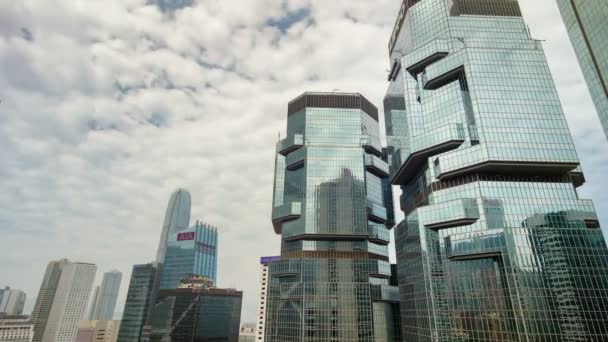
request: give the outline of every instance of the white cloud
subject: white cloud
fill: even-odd
[[[252,321],[256,305],[258,257],[278,253],[280,243],[270,224],[274,145],[279,131],[285,131],[287,102],[305,90],[341,90],[361,92],[380,107],[386,86],[387,42],[399,5],[397,1],[254,0],[248,1],[196,1],[190,6],[162,12],[154,3],[179,4],[178,0],[0,1],[0,155],[0,234],[2,238],[0,283],[26,290],[31,308],[47,261],[63,257],[98,263],[100,272],[118,267],[124,274],[121,301],[125,298],[131,266],[154,258],[166,202],[174,187],[188,187],[193,197],[193,220],[202,219],[220,227],[220,285],[245,290],[243,321]],[[608,167],[605,141],[553,0],[521,0],[534,36],[546,40],[545,46],[590,185],[583,188],[583,194],[594,199],[604,222],[608,219],[608,195],[601,191],[607,185],[600,172]],[[289,20],[294,13],[307,14],[292,24]]]

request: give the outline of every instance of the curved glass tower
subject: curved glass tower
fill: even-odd
[[[163,263],[166,251],[167,239],[169,235],[186,229],[189,227],[191,207],[191,194],[186,190],[181,188],[174,191],[171,195],[166,212],[161,234],[159,245],[156,258],[156,262]]]
[[[389,229],[393,223],[391,192],[388,180],[388,166],[380,146],[378,115],[377,108],[360,94],[320,93],[305,93],[288,104],[287,137],[277,144],[274,197],[272,220],[276,234],[282,234],[281,260],[269,262],[269,285],[265,342],[313,341],[399,341],[398,326],[395,322],[398,309],[397,287],[390,286],[391,269],[388,257]]]
[[[403,189],[399,204],[406,217],[395,229],[403,337],[407,341],[597,341],[608,337],[608,251],[592,202],[579,198],[576,188],[584,182],[576,152],[540,42],[531,38],[516,0],[422,0],[415,4],[405,0],[389,47],[392,70],[389,76],[390,85],[385,100],[386,131],[391,157],[391,182]]]

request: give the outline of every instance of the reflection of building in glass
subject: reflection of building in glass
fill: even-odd
[[[272,221],[277,234],[282,234],[281,260],[269,261],[269,289],[267,301],[265,341],[399,341],[399,336],[395,322],[398,309],[397,288],[390,285],[391,270],[388,258],[389,229],[392,225],[392,202],[388,177],[388,166],[381,147],[377,108],[359,94],[323,93],[307,93],[290,102],[288,110],[287,137],[278,143],[277,151]]]
[[[139,342],[142,330],[147,321],[151,307],[150,302],[154,301],[153,297],[156,291],[158,274],[160,266],[153,264],[144,264],[142,265],[134,265],[133,268],[129,285],[118,337],[118,342]]]
[[[191,276],[183,282],[179,289],[162,289],[158,292],[154,309],[151,318],[151,330],[150,341],[166,342],[217,341],[238,342],[239,332],[242,296],[242,292],[232,289],[209,288],[201,285],[200,279],[193,280]]]
[[[216,284],[217,264],[217,250],[218,234],[216,228],[207,224],[198,221],[193,227],[169,235],[166,246],[166,252],[163,266],[160,277],[160,289],[173,289],[177,288],[181,280],[189,274],[198,274],[207,276]]]
[[[608,26],[605,21],[608,16],[608,1],[562,0],[557,0],[561,13],[579,62],[587,83],[606,135],[608,138]]]
[[[89,320],[111,320],[113,316],[122,278],[122,273],[117,270],[114,270],[109,272],[105,272],[100,286],[96,287],[94,294],[89,316]]]
[[[516,0],[425,0],[413,5],[403,2],[408,11],[397,23],[395,43],[390,46],[390,84],[385,100],[386,131],[390,158],[390,180],[401,188],[400,206],[406,217],[395,229],[403,338],[407,341],[439,341],[602,340],[608,333],[608,274],[608,252],[591,202],[579,199],[575,188],[584,182],[574,147],[540,42],[530,38]]]

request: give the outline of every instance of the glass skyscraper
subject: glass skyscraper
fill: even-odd
[[[163,263],[165,256],[168,237],[189,227],[191,208],[191,195],[187,190],[179,188],[172,193],[167,207],[164,220],[156,258],[156,262]]]
[[[608,335],[608,251],[592,202],[578,197],[577,189],[584,181],[575,149],[540,42],[531,38],[516,0],[424,0],[404,2],[389,44],[390,62],[389,87],[384,103],[387,139],[390,153],[390,181],[401,188],[400,206],[406,217],[395,229],[403,341],[601,341]]]
[[[101,285],[96,288],[91,307],[89,316],[89,320],[112,320],[119,291],[122,278],[122,273],[117,270],[104,273]]]
[[[606,135],[608,138],[608,26],[605,21],[608,16],[608,1],[580,0],[557,0],[562,16],[591,94]]]
[[[159,290],[156,303],[151,319],[151,330],[149,341],[154,342],[162,342],[166,341],[177,342],[206,341],[215,341],[238,342],[243,292],[232,289],[209,288],[205,285],[201,287],[201,283],[185,284],[189,279],[185,279],[180,288]]]
[[[132,272],[121,322],[117,342],[139,342],[144,327],[148,321],[148,317],[153,306],[157,289],[157,276],[160,266],[153,264],[133,265]]]
[[[281,259],[269,263],[269,286],[265,338],[266,342],[311,341],[400,341],[395,316],[398,311],[398,288],[389,285],[391,269],[388,257],[389,229],[393,223],[391,191],[388,179],[388,167],[380,142],[377,108],[360,94],[328,93],[305,93],[288,104],[287,136],[277,144],[274,195],[272,217],[275,232],[282,235]]]
[[[214,284],[217,284],[217,251],[218,235],[217,228],[202,222],[197,221],[195,225],[188,229],[169,234],[166,246],[165,260],[160,275],[160,289],[176,289],[181,281],[189,274],[203,275],[208,277],[213,280]]]

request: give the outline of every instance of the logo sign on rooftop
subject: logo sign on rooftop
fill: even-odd
[[[182,232],[184,233],[179,233],[177,236],[177,241],[195,240],[195,232]]]

